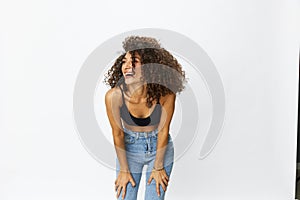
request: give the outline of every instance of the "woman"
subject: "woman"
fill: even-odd
[[[113,65],[107,74],[105,82],[112,87],[105,95],[106,110],[112,130],[113,138],[117,156],[116,163],[117,177],[115,183],[116,196],[120,199],[132,200],[136,200],[139,185],[144,165],[147,165],[146,178],[147,183],[145,194],[145,199],[164,199],[173,165],[174,153],[173,145],[169,130],[175,106],[175,101],[176,93],[181,92],[184,88],[185,74],[177,60],[166,50],[162,48],[156,39],[148,37],[130,36],[125,39],[123,43],[124,53],[118,57]]]

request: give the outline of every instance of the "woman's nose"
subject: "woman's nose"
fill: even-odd
[[[125,64],[125,68],[131,68],[132,66],[132,62],[128,61],[130,62],[126,62]]]

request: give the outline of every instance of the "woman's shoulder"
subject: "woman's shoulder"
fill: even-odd
[[[175,101],[176,95],[177,94],[172,93],[168,93],[170,94],[167,94],[163,96],[160,97],[160,103],[163,104],[166,102],[171,101]]]
[[[121,102],[122,97],[122,94],[120,88],[116,87],[110,89],[106,92],[105,96],[105,100],[108,101],[112,101],[114,103],[118,103],[119,105],[122,101]]]

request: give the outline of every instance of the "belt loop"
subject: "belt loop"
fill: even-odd
[[[135,135],[137,141],[138,137],[139,139],[139,134],[140,133],[136,132],[136,137]]]

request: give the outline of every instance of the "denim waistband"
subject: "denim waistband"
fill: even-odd
[[[134,131],[127,129],[124,127],[123,126],[124,133],[127,134],[128,134],[137,138],[141,138],[139,137],[143,138],[143,137],[145,138],[153,136],[157,136],[158,132],[158,129],[152,130],[154,131],[144,132],[140,132]]]

